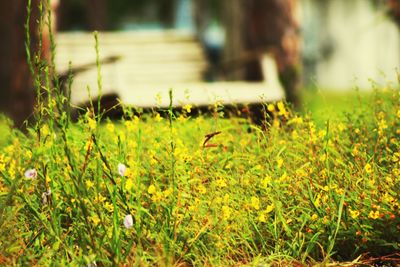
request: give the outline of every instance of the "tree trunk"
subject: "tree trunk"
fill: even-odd
[[[107,11],[107,1],[105,0],[87,0],[85,1],[86,5],[85,8],[87,16],[88,30],[94,31],[92,30],[102,31],[106,30],[108,28]]]
[[[225,61],[230,62],[234,61],[241,62],[245,69],[241,71],[232,72],[230,79],[263,80],[260,61],[260,54],[268,52],[273,54],[277,63],[280,80],[286,91],[287,100],[298,106],[298,93],[300,82],[300,43],[299,24],[296,17],[297,5],[297,0],[225,0],[225,21],[227,36],[227,42],[225,54]]]
[[[32,115],[35,97],[32,79],[26,59],[25,46],[25,31],[24,26],[26,22],[26,18],[27,14],[26,9],[27,0],[13,0],[11,1],[0,1],[0,36],[4,37],[0,45],[0,53],[1,57],[0,66],[0,107],[2,112],[4,112],[13,119],[17,127],[21,127],[24,121]],[[33,0],[32,5],[34,8],[30,25],[32,41],[32,45],[37,43],[37,28],[36,24],[38,0]]]
[[[247,11],[244,11],[245,4],[247,0],[224,0],[224,10],[223,19],[225,26],[226,35],[224,53],[223,57],[223,61],[227,63],[226,65],[233,66],[233,67],[224,73],[225,78],[229,80],[242,80],[246,79],[246,64],[243,64],[243,59],[248,49],[246,45],[245,35],[247,26],[246,21]]]

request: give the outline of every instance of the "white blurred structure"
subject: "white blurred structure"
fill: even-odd
[[[168,107],[169,103],[168,93],[171,88],[174,93],[174,106],[189,104],[197,106],[205,106],[213,104],[218,101],[224,104],[250,104],[279,101],[285,98],[285,93],[279,81],[277,69],[275,62],[270,54],[260,55],[264,77],[269,77],[263,82],[218,82],[208,83],[203,81],[203,75],[208,66],[202,47],[191,32],[176,30],[168,30],[156,31],[121,32],[103,32],[99,34],[100,60],[105,61],[108,57],[117,59],[101,66],[102,80],[102,94],[116,94],[126,104],[138,107],[152,107],[157,106]],[[94,39],[91,33],[79,32],[71,32],[69,33],[58,33],[56,37],[57,48],[56,65],[60,73],[67,73],[70,61],[73,67],[86,66],[92,63],[90,67],[74,76],[71,99],[73,104],[85,103],[88,99],[87,87],[91,88],[91,97],[97,97],[99,93],[97,71],[95,64],[96,56],[94,46]],[[160,104],[157,96],[161,96],[162,100]]]
[[[396,70],[400,65],[400,34],[396,26],[383,12],[374,6],[373,1],[363,0],[302,0],[302,15],[304,43],[303,47],[306,77],[309,82],[322,89],[331,89],[344,90],[356,87],[363,89],[371,88],[371,80],[380,84],[385,85],[388,81],[397,82]]]

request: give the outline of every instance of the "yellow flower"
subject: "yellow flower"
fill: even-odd
[[[101,221],[99,217],[95,214],[95,215],[90,216],[89,218],[91,222],[92,222],[94,226],[97,226],[100,222]]]
[[[283,163],[284,162],[282,158],[278,157],[280,158],[277,158],[276,163],[277,161],[277,167],[280,168],[282,167]]]
[[[279,115],[283,116],[287,118],[289,114],[283,102],[281,101],[277,103],[277,106],[279,111]]]
[[[156,187],[154,185],[150,185],[148,188],[148,193],[152,195],[153,194],[156,192]]]
[[[223,220],[228,220],[230,218],[232,211],[230,207],[225,205],[223,206],[222,207],[222,216]]]
[[[107,199],[100,194],[94,198],[94,202],[95,204],[102,203]]]
[[[264,214],[265,213],[261,213],[258,218],[258,221],[261,222],[265,223],[266,222],[266,218]]]
[[[94,185],[94,184],[91,180],[87,180],[85,183],[87,188],[88,189],[92,188]]]
[[[271,183],[272,179],[270,176],[266,176],[261,182],[261,186],[265,189],[267,188],[270,183]]]
[[[269,104],[267,107],[267,110],[271,112],[274,112],[275,110],[275,106],[273,104]]]
[[[163,197],[161,192],[157,192],[153,193],[151,198],[153,202],[159,202],[162,198]]]
[[[275,205],[273,204],[269,205],[268,205],[265,211],[266,215],[267,214],[271,212],[275,209]]]
[[[163,191],[163,193],[165,198],[168,198],[171,194],[172,196],[173,190],[173,188],[169,188]]]
[[[187,104],[183,106],[183,108],[187,113],[191,113],[191,108],[193,107],[189,104]]]
[[[207,190],[206,189],[204,185],[200,184],[197,188],[197,190],[198,190],[200,194],[205,194]]]
[[[370,211],[369,215],[368,216],[369,218],[374,219],[374,220],[379,218],[380,216],[380,214],[378,210],[374,211]]]
[[[318,215],[314,213],[311,217],[311,221],[312,220],[314,221],[318,219]]]
[[[251,197],[251,205],[255,210],[259,210],[260,208],[260,202],[258,197]]]
[[[113,133],[115,129],[114,124],[110,122],[108,124],[107,122],[106,128],[109,132]]]
[[[43,136],[47,136],[49,133],[49,129],[47,125],[48,124],[44,124],[41,128],[40,131]]]
[[[223,200],[225,203],[229,201],[230,197],[229,194],[225,194]]]
[[[349,211],[350,213],[351,218],[355,219],[359,217],[360,213],[359,211],[350,209]]]
[[[105,201],[104,207],[108,212],[112,213],[114,211],[114,207],[112,203],[106,202]]]
[[[125,186],[126,190],[130,191],[133,186],[133,182],[131,178],[128,178],[126,181]]]
[[[93,118],[88,117],[87,122],[90,130],[95,130],[97,125],[96,120],[92,119]]]
[[[296,130],[293,130],[292,133],[292,137],[293,139],[297,139],[299,136],[299,135]]]
[[[367,163],[364,168],[365,172],[369,174],[373,172],[372,166],[368,163]]]
[[[227,186],[227,184],[225,180],[223,179],[218,179],[217,181],[216,179],[216,183],[215,181],[217,187],[218,187],[222,188]]]
[[[156,113],[154,117],[155,121],[158,122],[162,121],[162,119],[163,119],[159,113]]]

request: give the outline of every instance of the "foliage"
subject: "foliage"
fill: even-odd
[[[224,119],[220,118],[190,117],[190,107],[180,115],[170,114],[171,122],[156,112],[153,116],[136,117],[127,109],[125,119],[115,123],[108,121],[100,126],[90,111],[77,122],[61,130],[44,120],[36,130],[32,127],[26,136],[12,129],[6,145],[1,148],[0,168],[1,174],[1,257],[6,263],[44,265],[56,259],[59,264],[88,264],[93,261],[105,264],[131,263],[148,265],[161,264],[229,265],[250,263],[255,260],[297,260],[304,263],[312,259],[352,259],[365,252],[381,255],[398,251],[399,204],[398,200],[400,163],[399,147],[400,105],[398,91],[390,91],[392,101],[383,101],[382,93],[375,93],[374,109],[357,109],[347,115],[344,121],[328,121],[324,128],[317,128],[310,116],[294,114],[281,103],[266,106],[273,115],[271,126],[264,132],[240,119]],[[132,228],[124,228],[124,217],[130,213],[134,219]],[[221,131],[204,144],[204,134]],[[36,170],[37,176],[26,176],[25,172],[30,169]]]

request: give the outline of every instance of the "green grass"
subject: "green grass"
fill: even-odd
[[[0,183],[1,224],[0,261],[8,265],[86,265],[95,260],[97,264],[170,265],[209,265],[214,266],[300,263],[304,265],[336,260],[343,261],[353,260],[366,251],[375,256],[398,252],[399,194],[399,119],[397,112],[400,108],[397,90],[384,93],[376,92],[369,96],[370,105],[346,108],[347,115],[339,115],[329,119],[329,124],[316,124],[312,115],[301,115],[291,112],[283,104],[275,105],[270,127],[265,132],[242,119],[224,119],[217,116],[191,118],[190,113],[170,114],[171,119],[159,117],[157,113],[140,118],[127,114],[126,118],[118,122],[107,121],[101,125],[91,118],[90,112],[77,123],[68,126],[44,121],[24,135],[12,129],[1,149],[0,168],[2,176]],[[133,216],[133,228],[126,229],[123,222],[127,213]],[[23,173],[32,167],[39,173],[35,179],[26,178]],[[127,166],[127,170],[122,177],[118,172],[119,162]],[[204,145],[205,135],[221,131]],[[50,189],[52,194],[44,200],[43,193]]]

